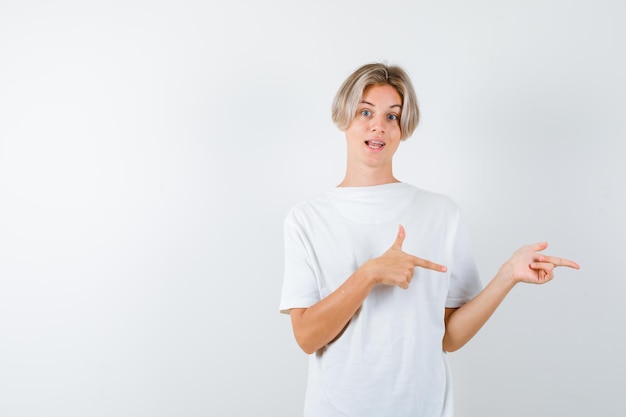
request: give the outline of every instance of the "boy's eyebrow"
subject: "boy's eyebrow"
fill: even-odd
[[[364,100],[363,100],[359,103],[364,104],[366,104],[370,106],[375,107],[375,105],[374,104]],[[402,106],[398,104],[396,104],[391,106],[389,107],[391,108],[396,107],[400,107],[398,108],[402,109]]]

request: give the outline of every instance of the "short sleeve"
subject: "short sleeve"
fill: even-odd
[[[316,303],[321,299],[316,277],[313,260],[314,256],[310,243],[302,227],[295,221],[294,217],[291,212],[287,217],[284,223],[284,273],[281,298],[280,303],[280,312],[288,314],[291,308],[307,308]]]
[[[472,299],[482,290],[482,286],[475,260],[471,247],[468,230],[461,218],[457,225],[453,243],[451,276],[449,289],[446,304],[446,308],[458,308]]]

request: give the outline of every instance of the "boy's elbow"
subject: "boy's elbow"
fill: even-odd
[[[297,309],[292,309],[290,312],[292,323],[293,334],[298,345],[306,354],[311,354],[316,352],[321,347],[316,345],[311,333],[311,329],[303,319],[303,317],[307,309],[301,308]]]
[[[443,345],[443,351],[447,352],[448,353],[452,353],[458,350],[459,348],[460,347],[453,346],[449,346]]]
[[[452,340],[448,337],[444,337],[442,344],[442,347],[443,351],[450,353],[454,352],[458,350],[462,347],[463,347],[464,343],[460,343],[457,341]]]
[[[315,353],[319,348],[311,342],[311,340],[305,336],[295,333],[295,338],[298,345],[304,353],[308,354],[309,355]]]
[[[309,355],[314,353],[318,350],[313,348],[313,347],[298,343],[303,352]]]

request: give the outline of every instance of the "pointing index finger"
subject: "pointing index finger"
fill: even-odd
[[[412,255],[412,259],[416,267],[421,267],[427,269],[433,270],[439,272],[445,272],[447,271],[447,267],[430,261],[413,256]]]
[[[574,261],[559,257],[549,256],[542,256],[542,261],[551,263],[556,266],[563,266],[572,268],[576,269],[580,269],[580,266],[575,262]]]

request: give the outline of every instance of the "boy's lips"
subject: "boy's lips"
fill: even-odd
[[[370,149],[376,149],[374,150],[381,149],[385,146],[385,143],[383,141],[374,139],[372,140],[366,140],[365,143]]]

